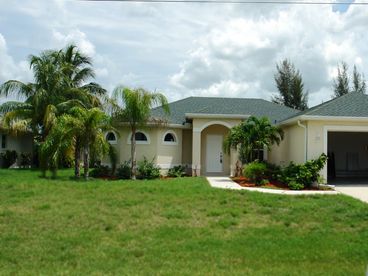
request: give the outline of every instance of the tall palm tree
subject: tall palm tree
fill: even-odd
[[[282,141],[283,137],[283,131],[280,127],[271,125],[269,119],[265,117],[259,118],[252,116],[247,119],[247,120],[236,126],[231,129],[229,133],[224,142],[224,148],[226,152],[230,152],[231,148],[240,150],[238,151],[243,160],[240,161],[245,162],[249,162],[254,160],[254,154],[256,151],[257,155],[256,158],[260,159],[262,151],[265,147],[268,151],[274,143],[278,144]]]
[[[70,110],[69,114],[65,114],[57,118],[55,125],[51,131],[45,142],[41,147],[41,151],[43,156],[47,162],[51,171],[55,172],[62,156],[69,148],[73,146],[75,147],[77,142],[78,142],[83,152],[84,170],[84,177],[87,181],[89,177],[90,152],[92,147],[101,154],[106,154],[109,150],[109,145],[104,136],[105,131],[113,129],[111,125],[111,120],[101,109],[97,108],[86,109],[78,107],[75,107]]]
[[[162,123],[162,121],[155,120],[151,120],[151,109],[156,105],[161,105],[166,114],[170,113],[167,99],[162,93],[152,93],[141,88],[135,89],[119,86],[113,91],[113,98],[117,101],[118,107],[114,115],[117,119],[127,123],[130,127],[131,133],[131,178],[136,180],[136,138],[135,136],[138,129],[146,127],[149,122],[154,123]]]

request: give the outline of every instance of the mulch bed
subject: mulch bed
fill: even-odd
[[[291,190],[288,186],[287,184],[283,183],[278,181],[270,180],[270,183],[265,185],[259,186],[258,186],[247,178],[242,176],[243,177],[232,177],[231,179],[238,184],[243,187],[250,187],[265,188],[274,189]],[[302,190],[322,190],[316,187],[312,187],[310,188],[305,188]]]

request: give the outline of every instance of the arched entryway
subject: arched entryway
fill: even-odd
[[[192,148],[192,172],[193,176],[218,175],[218,176],[233,175],[235,166],[237,159],[237,153],[235,150],[231,150],[230,154],[226,154],[223,150],[223,142],[232,127],[233,127],[241,121],[237,119],[214,120],[209,118],[193,118],[193,125]]]

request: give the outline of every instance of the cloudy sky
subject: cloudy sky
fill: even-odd
[[[285,58],[290,59],[302,73],[306,88],[309,92],[309,105],[313,106],[331,98],[332,92],[332,82],[338,62],[345,61],[353,68],[354,63],[368,77],[368,33],[368,6],[305,5],[217,4],[184,3],[180,4],[66,1],[0,0],[0,83],[12,78],[28,82],[33,78],[28,66],[28,55],[40,53],[43,49],[59,49],[70,43],[74,42],[87,54],[93,57],[98,82],[111,92],[116,85],[124,85],[160,91],[166,94],[170,101],[192,96],[251,97],[269,99],[277,91],[273,77],[276,63]]]

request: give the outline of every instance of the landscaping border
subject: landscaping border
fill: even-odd
[[[211,187],[217,188],[237,190],[245,190],[272,194],[295,195],[336,195],[341,193],[339,192],[334,190],[334,191],[329,190],[323,191],[325,190],[300,190],[296,191],[292,190],[283,190],[271,189],[254,187],[243,187],[238,184],[228,177],[206,177],[208,182],[209,183]]]

